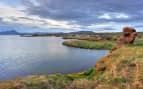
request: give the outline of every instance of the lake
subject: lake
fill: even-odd
[[[17,77],[23,77],[29,75],[49,74],[60,73],[64,73],[64,74],[77,72],[85,70],[89,68],[93,68],[96,61],[108,53],[108,51],[106,50],[92,50],[76,48],[68,47],[62,45],[63,39],[59,37],[29,37],[11,36],[0,36],[0,80],[4,80],[13,79]]]

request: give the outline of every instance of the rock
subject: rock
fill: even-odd
[[[133,44],[135,39],[137,35],[136,30],[134,28],[130,27],[126,27],[124,28],[123,29],[123,36],[125,40],[125,44]]]
[[[27,89],[25,84],[21,83],[16,83],[13,87],[13,89]]]
[[[123,29],[123,33],[117,40],[116,45],[112,48],[111,52],[114,51],[119,48],[123,45],[128,44],[133,44],[135,39],[137,35],[136,30],[134,28],[130,27],[124,27]]]

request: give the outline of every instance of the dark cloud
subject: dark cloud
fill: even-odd
[[[58,20],[64,20],[69,21],[72,23],[76,23],[84,25],[95,24],[93,23],[111,22],[132,22],[136,21],[141,22],[143,18],[142,16],[143,12],[143,2],[142,0],[136,1],[138,0],[22,0],[25,6],[27,7],[28,13],[33,15],[37,15],[44,18],[48,18]],[[128,18],[123,18],[123,16],[119,18],[113,18],[109,19],[103,18],[104,19],[97,18],[100,16],[106,13],[118,13],[116,14],[118,17],[118,14],[123,13],[130,17]],[[112,15],[109,16],[112,17]]]
[[[112,28],[108,28],[110,27],[106,28],[100,28],[106,30],[110,30],[113,31],[117,29]]]
[[[91,17],[89,13],[89,11],[87,11],[87,7],[86,3],[84,6],[86,7],[80,6],[78,4],[80,1],[83,6],[84,3],[80,0],[81,1],[71,0],[37,0],[37,4],[38,3],[40,4],[37,6],[34,5],[34,3],[32,4],[33,3],[28,0],[23,0],[26,6],[27,4],[28,8],[30,14],[34,14],[38,15],[42,17],[55,19],[66,20],[75,20],[87,17]]]
[[[143,28],[143,24],[141,25],[136,25],[133,27],[139,28]]]

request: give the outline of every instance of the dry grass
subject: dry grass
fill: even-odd
[[[105,68],[104,73],[103,73],[106,78],[110,80],[110,82],[114,83],[118,85],[122,84],[126,84],[126,83],[130,85],[131,86],[135,85],[139,85],[141,88],[143,85],[142,86],[143,80],[142,81],[143,76],[143,55],[142,57],[143,53],[143,48],[137,47],[129,48],[131,47],[121,47],[123,48],[119,49],[111,54],[107,55],[107,56],[100,60],[96,63],[95,68],[97,72],[100,72],[100,69],[104,66]],[[118,84],[119,83],[121,84]]]

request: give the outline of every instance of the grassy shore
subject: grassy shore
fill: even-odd
[[[0,89],[75,89],[73,88],[69,88],[69,86],[73,81],[82,80],[82,79],[86,80],[90,80],[94,79],[95,75],[95,70],[93,69],[89,69],[87,70],[82,72],[70,74],[65,75],[61,74],[45,75],[39,75],[31,76],[23,78],[18,78],[14,80],[11,80],[3,82],[1,80],[0,85]],[[74,87],[72,84],[71,87]],[[24,88],[19,88],[22,87]]]
[[[94,41],[80,40],[76,41],[78,40],[73,41],[75,40],[70,40],[72,41],[67,41],[63,42],[63,46],[64,45],[72,47],[82,48],[89,49],[105,49],[110,50],[115,43],[114,41],[106,41],[108,40],[104,41]]]
[[[97,62],[95,66],[95,70],[101,72],[99,71],[103,71],[105,73],[103,74],[104,78],[109,82],[107,82],[107,86],[110,86],[110,84],[113,88],[110,89],[143,89],[143,47],[143,43],[141,48],[141,46],[125,46],[119,49],[111,54],[108,55],[104,57]]]
[[[68,40],[70,41],[65,41],[64,40],[63,45],[73,47],[79,48],[90,49],[100,49],[98,50],[102,49],[111,50],[113,46],[114,46],[116,42],[112,40],[105,40],[95,41],[81,40]],[[135,44],[133,45],[128,45],[132,47],[135,46],[142,47],[143,45],[143,39],[136,38],[138,39],[135,40]]]

